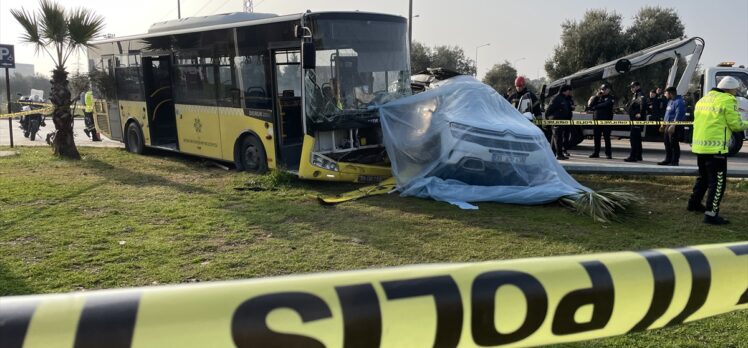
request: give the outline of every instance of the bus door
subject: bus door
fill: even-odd
[[[302,95],[302,77],[301,52],[299,48],[272,49],[273,67],[275,116],[275,136],[279,150],[278,154],[280,157],[279,162],[288,170],[298,170],[300,161],[304,134],[303,128]]]
[[[172,92],[172,68],[170,55],[161,55],[163,56],[143,57],[143,75],[145,94],[151,141],[152,146],[158,146],[167,147],[175,150],[178,149],[176,116]]]
[[[101,79],[100,83],[103,88],[103,103],[97,109],[106,115],[105,120],[98,120],[99,127],[104,131],[109,131],[108,137],[114,140],[122,140],[122,124],[120,116],[120,110],[115,89],[115,56],[103,56],[102,69],[103,76],[98,77]],[[107,125],[102,125],[105,121]]]

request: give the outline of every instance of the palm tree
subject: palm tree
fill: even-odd
[[[60,157],[72,159],[81,159],[73,138],[73,117],[70,111],[71,97],[66,66],[69,57],[75,52],[91,46],[91,41],[103,31],[104,23],[104,18],[85,8],[79,8],[72,10],[66,10],[59,4],[50,0],[40,0],[40,8],[36,13],[22,9],[12,9],[11,14],[22,26],[25,32],[21,37],[22,42],[34,44],[36,49],[36,53],[44,52],[53,60],[55,67],[52,73],[50,101],[54,106],[52,119],[56,129],[56,134],[53,144],[54,153]]]

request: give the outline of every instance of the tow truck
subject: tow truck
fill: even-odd
[[[673,60],[665,86],[675,86],[679,95],[686,96],[689,91],[690,83],[697,71],[699,62],[705,46],[705,41],[699,37],[678,40],[672,40],[634,53],[621,58],[586,69],[556,80],[542,88],[540,99],[543,104],[548,96],[556,95],[563,85],[569,85],[573,88],[585,87],[592,83],[604,81],[668,60]],[[718,84],[721,79],[729,75],[740,81],[739,96],[746,96],[748,89],[748,70],[744,66],[734,67],[735,62],[726,62],[714,67],[710,67],[705,70],[699,80],[698,90],[692,91],[690,98],[694,104],[704,95]],[[593,134],[593,128],[585,126],[573,126],[570,145],[577,145]],[[730,154],[735,154],[741,150],[744,141],[748,136],[748,131],[733,134],[729,146]],[[643,127],[642,134],[644,139],[659,138],[658,125],[648,125]],[[625,138],[629,137],[629,126],[616,127],[611,132],[614,137]],[[574,112],[574,120],[592,120],[592,114],[584,112]],[[629,121],[628,115],[621,113],[617,113],[613,120]],[[691,127],[686,127],[686,142],[690,143]],[[683,62],[685,66],[676,85],[676,79]],[[651,116],[647,116],[645,120],[658,121]],[[687,120],[692,120],[692,114],[687,114]],[[616,111],[623,111],[619,107]]]

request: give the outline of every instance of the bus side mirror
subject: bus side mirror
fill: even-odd
[[[312,37],[312,33],[310,29],[310,28],[304,26],[298,25],[297,24],[294,28],[295,37],[300,39],[303,38],[310,38]]]
[[[309,41],[310,42],[304,42],[302,48],[302,59],[303,69],[312,70],[316,68],[316,50],[315,46],[313,42]]]

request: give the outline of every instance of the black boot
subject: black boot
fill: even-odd
[[[703,213],[706,211],[706,207],[702,204],[699,202],[697,202],[689,200],[687,208],[688,211],[692,212],[696,212]]]
[[[726,225],[730,223],[729,220],[723,218],[719,216],[713,216],[705,215],[703,223],[707,224],[720,226],[718,225]]]

